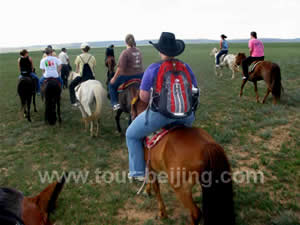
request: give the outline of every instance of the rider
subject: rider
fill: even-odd
[[[111,45],[106,49],[105,58],[105,63],[107,67],[106,60],[107,62],[107,58],[111,57],[115,58],[114,53],[114,45],[113,44]]]
[[[60,53],[58,57],[61,61],[62,63],[61,76],[66,82],[68,75],[69,77],[70,68],[70,64],[69,57],[67,53],[67,49],[66,48],[62,48]],[[65,85],[66,88],[67,86],[67,84],[63,84]]]
[[[20,53],[20,57],[18,60],[18,64],[19,68],[21,75],[20,73],[20,78],[23,76],[28,76],[28,75],[32,77],[36,83],[36,92],[39,93],[40,93],[40,90],[39,79],[35,73],[34,71],[35,71],[33,64],[32,58],[29,55],[28,51],[25,49],[23,49]]]
[[[143,145],[143,138],[169,124],[179,124],[187,126],[191,126],[195,119],[194,112],[187,116],[179,119],[172,119],[163,115],[159,112],[153,111],[151,107],[136,117],[126,131],[126,140],[129,153],[129,171],[128,178],[133,178],[140,181],[144,179],[145,173],[145,165]],[[185,50],[185,43],[181,40],[176,40],[174,33],[163,32],[158,43],[154,44],[150,42],[159,52],[160,58],[164,61],[172,59],[176,56],[180,55]],[[158,75],[158,72],[162,64],[160,62],[151,64],[146,70],[144,74],[140,88],[140,99],[147,104],[150,102],[151,95],[150,92]],[[194,87],[197,87],[197,81],[194,74],[188,64],[184,63],[184,65],[191,76],[192,83]]]
[[[89,44],[87,43],[82,43],[81,46],[82,54],[76,57],[75,62],[76,69],[76,73],[80,74],[81,75],[77,77],[70,83],[69,87],[70,97],[71,104],[76,107],[80,105],[78,101],[76,99],[75,91],[75,87],[80,84],[80,83],[90,79],[95,79],[95,71],[96,61],[95,57],[88,53],[91,48]],[[89,67],[89,71],[93,74],[84,74],[83,70],[86,64]]]
[[[243,80],[248,80],[249,76],[248,71],[248,66],[251,65],[252,62],[257,61],[263,61],[264,59],[264,46],[262,42],[262,41],[257,39],[257,33],[253,31],[253,32],[250,33],[250,39],[248,45],[250,54],[251,55],[242,61],[243,76]]]
[[[228,43],[225,39],[228,37],[226,35],[222,34],[221,37],[220,46],[220,50],[216,57],[216,67],[219,67],[220,59],[220,58],[223,54],[227,54],[228,52]]]
[[[132,34],[128,34],[125,39],[126,45],[127,45],[127,49],[122,52],[119,58],[119,59],[116,72],[114,76],[111,80],[109,86],[109,91],[111,98],[111,103],[113,107],[113,110],[117,110],[121,107],[118,103],[118,95],[117,90],[120,85],[132,79],[136,78],[141,79],[143,76],[144,71],[142,61],[142,55],[141,51],[137,48],[136,47],[136,43],[133,35]]]
[[[47,56],[43,58],[40,62],[40,69],[42,70],[43,74],[43,76],[41,77],[39,82],[41,87],[46,78],[47,79],[50,78],[54,78],[58,80],[58,82],[60,82],[62,88],[63,84],[63,81],[59,74],[61,70],[61,61],[56,57],[52,55],[53,49],[48,47],[44,51]]]

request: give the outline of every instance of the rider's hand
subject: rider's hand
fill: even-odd
[[[110,84],[116,83],[115,82],[116,78],[114,77],[110,80]]]

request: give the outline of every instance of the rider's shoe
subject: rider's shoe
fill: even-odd
[[[242,79],[245,80],[249,79],[245,76],[244,75]]]
[[[219,68],[221,66],[217,64],[216,67],[217,68]]]
[[[119,109],[120,109],[120,104],[115,104],[117,105],[113,105],[113,110],[116,111]]]
[[[77,102],[71,105],[74,107],[79,107],[80,106],[79,102]]]
[[[128,178],[129,180],[133,180],[137,181],[144,182],[145,178],[144,176],[130,176],[128,173]]]

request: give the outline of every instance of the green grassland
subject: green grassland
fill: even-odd
[[[58,201],[58,208],[51,218],[58,225],[88,224],[93,225],[132,224],[188,224],[189,214],[176,199],[169,186],[165,184],[161,186],[163,197],[166,203],[169,218],[162,221],[155,219],[158,210],[155,197],[135,196],[140,184],[127,182],[122,184],[114,183],[95,183],[95,170],[119,172],[128,170],[127,148],[124,137],[117,134],[113,113],[107,100],[101,118],[100,137],[91,138],[81,122],[81,113],[71,108],[68,91],[64,90],[62,96],[62,125],[51,127],[44,124],[44,107],[40,97],[37,97],[38,113],[32,112],[32,124],[18,117],[20,102],[16,90],[18,79],[17,59],[18,53],[0,54],[0,186],[8,186],[16,188],[28,195],[40,192],[47,185],[40,182],[39,171],[89,171],[89,182],[85,184],[72,181],[66,185]],[[265,105],[256,103],[253,84],[247,83],[242,99],[238,97],[241,80],[241,73],[232,81],[231,74],[227,69],[222,79],[214,75],[214,59],[208,55],[214,44],[187,45],[184,53],[179,58],[191,65],[201,88],[200,105],[196,114],[195,126],[205,129],[223,146],[230,160],[233,171],[248,170],[264,172],[264,183],[239,183],[234,184],[237,224],[242,225],[294,225],[299,224],[300,218],[300,76],[300,44],[289,43],[279,44],[265,44],[266,59],[280,64],[282,75],[282,82],[285,92],[278,105],[274,106],[270,95]],[[91,52],[97,59],[96,78],[104,84],[106,73],[104,62],[104,49],[92,49]],[[150,46],[140,47],[143,54],[145,67],[159,59],[158,52]],[[231,44],[230,53],[248,52],[246,44]],[[38,68],[42,52],[31,53],[36,68]],[[195,201],[201,206],[200,187],[195,187]],[[264,82],[260,82],[258,86],[260,96],[264,96],[266,89]],[[74,58],[81,50],[70,50],[69,55],[73,66]],[[126,116],[123,116],[122,125],[126,127]],[[116,48],[116,55],[119,55],[123,48]],[[37,69],[38,75],[41,76],[41,71]]]

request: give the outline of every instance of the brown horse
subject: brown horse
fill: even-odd
[[[155,192],[158,201],[159,211],[159,216],[163,218],[167,217],[165,206],[160,193],[159,183],[154,175],[160,172],[164,172],[168,174],[168,181],[175,192],[178,198],[190,212],[191,220],[191,225],[199,224],[202,215],[204,220],[204,225],[217,225],[222,224],[231,225],[235,224],[232,183],[230,172],[230,164],[222,147],[216,143],[212,137],[207,132],[200,128],[181,128],[173,130],[169,133],[155,146],[151,150],[144,148],[145,158],[150,172],[149,177],[150,181],[147,185],[146,191],[150,196],[151,192],[151,184]],[[192,188],[196,183],[200,183],[202,188],[202,212],[194,202],[192,196]],[[133,101],[131,114],[133,119],[148,106],[137,97],[135,102]]]
[[[254,86],[254,90],[256,94],[256,100],[259,104],[259,97],[257,87],[257,81],[264,80],[267,86],[267,91],[262,102],[265,103],[266,99],[270,93],[271,92],[272,92],[273,98],[273,104],[276,104],[278,99],[279,100],[281,96],[281,92],[283,89],[281,82],[281,74],[279,65],[275,63],[273,63],[269,61],[260,61],[255,67],[253,71],[249,73],[249,81],[253,82]],[[236,64],[239,66],[246,57],[247,56],[243,53],[239,53],[236,57]],[[240,94],[240,98],[243,94],[243,89],[247,81],[248,80],[243,80],[241,87]],[[256,62],[253,63],[257,63],[257,60]]]
[[[52,225],[49,219],[50,212],[53,212],[56,206],[56,202],[65,182],[64,177],[60,182],[56,182],[51,184],[35,197],[24,197],[22,193],[16,190],[9,188],[0,188],[0,224],[13,224],[36,225]]]

